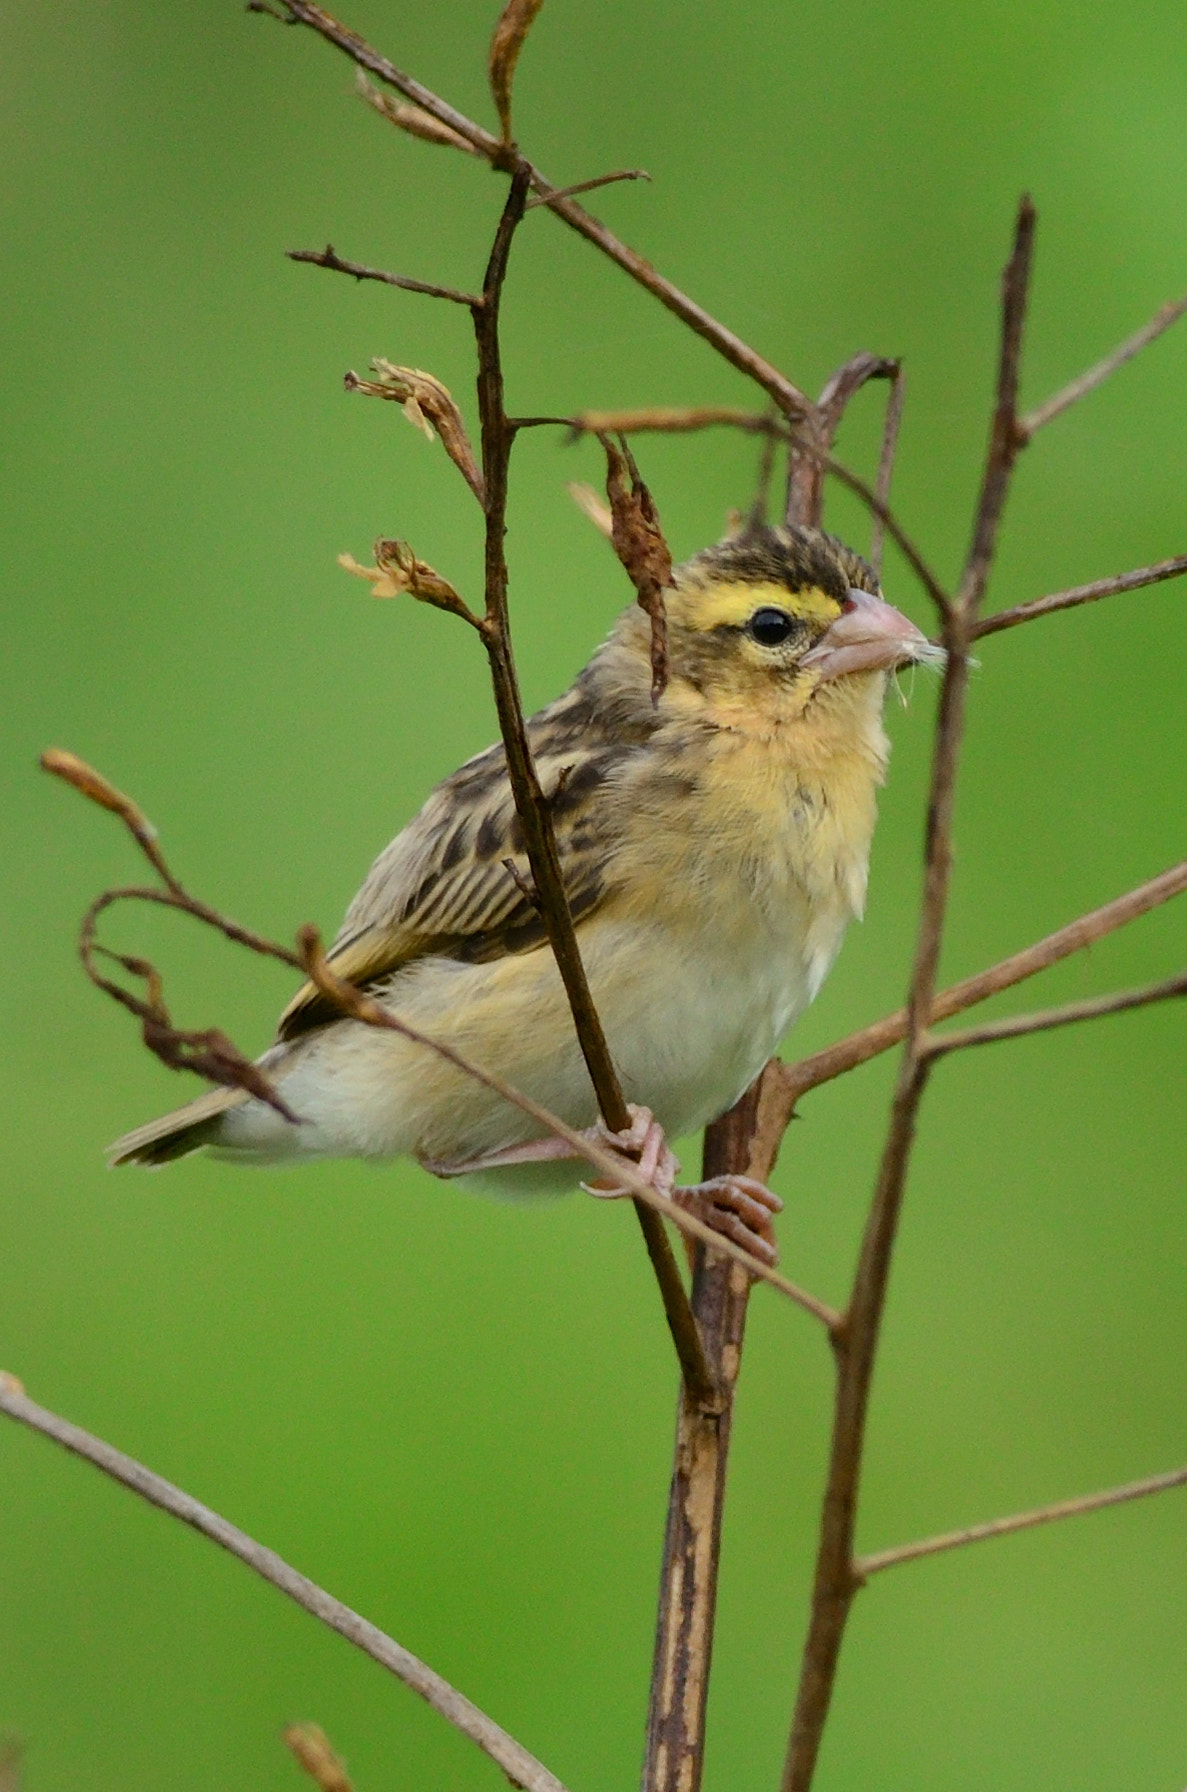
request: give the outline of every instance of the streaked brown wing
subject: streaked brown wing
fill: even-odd
[[[336,973],[359,986],[374,984],[413,959],[433,953],[475,963],[539,948],[547,937],[542,921],[507,861],[527,886],[530,875],[501,745],[474,758],[436,789],[420,813],[377,859],[350,908],[329,955]],[[614,805],[604,801],[606,783],[639,745],[639,738],[611,744],[587,721],[582,728],[576,689],[534,718],[529,729],[541,787],[550,795],[562,873],[575,920],[592,913],[604,895],[615,839]],[[304,985],[280,1019],[279,1037],[290,1039],[334,1017],[335,1009],[311,984]]]

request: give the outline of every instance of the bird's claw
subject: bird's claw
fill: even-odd
[[[663,1128],[648,1108],[627,1104],[631,1124],[621,1132],[611,1132],[601,1120],[585,1134],[591,1141],[623,1156],[634,1170],[660,1194],[671,1197],[680,1163],[667,1145]],[[581,1183],[584,1192],[606,1199],[623,1197],[631,1192],[627,1186],[600,1179],[597,1183]]]
[[[674,1202],[715,1230],[772,1267],[778,1259],[772,1217],[781,1211],[783,1204],[780,1198],[758,1180],[730,1173],[690,1187],[674,1187],[671,1192]]]
[[[691,1186],[676,1186],[679,1163],[667,1144],[663,1129],[648,1108],[629,1106],[630,1126],[620,1133],[611,1133],[601,1120],[585,1136],[625,1157],[649,1185],[715,1231],[771,1266],[778,1260],[772,1218],[782,1210],[782,1200],[758,1180],[741,1175],[725,1175]],[[585,1191],[602,1199],[618,1198],[631,1193],[628,1187],[605,1180],[580,1184]]]

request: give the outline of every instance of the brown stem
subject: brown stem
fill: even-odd
[[[944,640],[948,653],[940,699],[928,811],[923,895],[913,971],[907,1005],[906,1041],[894,1093],[884,1149],[848,1307],[833,1335],[836,1358],[836,1404],[809,1625],[782,1783],[783,1792],[806,1792],[812,1780],[833,1691],[840,1649],[852,1601],[860,1584],[854,1561],[854,1540],[870,1389],[895,1240],[919,1108],[929,1072],[923,1046],[926,1021],[932,1009],[952,864],[952,814],[968,678],[968,644],[993,559],[998,528],[1017,451],[1016,396],[1036,216],[1028,198],[1019,207],[1012,253],[1003,274],[1001,340],[990,443],[967,558],[957,601],[945,619]]]
[[[719,1393],[720,1411],[706,1412],[682,1389],[678,1407],[675,1452],[661,1569],[659,1605],[642,1784],[644,1792],[699,1792],[702,1777],[706,1710],[712,1652],[722,1520],[734,1397],[741,1357],[751,1278],[739,1264],[723,1261],[716,1251],[698,1244],[694,1253],[692,1303]],[[758,1106],[757,1083],[731,1111],[706,1131],[703,1165],[706,1180],[733,1170],[761,1176],[750,1160],[749,1140]]]
[[[374,281],[419,294],[443,299],[471,308],[478,302],[476,295],[467,293],[451,288],[420,281],[346,260],[338,255],[328,243],[323,251],[299,250],[286,252],[287,258],[296,262],[309,264],[348,275],[359,281]]]
[[[1178,556],[1141,568],[1052,594],[1010,608],[979,620],[974,631],[976,639],[1009,629],[1039,617],[1178,577],[1187,571],[1187,556]]]
[[[946,1034],[927,1035],[923,1049],[930,1060],[973,1046],[1016,1038],[1126,1011],[1187,994],[1187,971],[1158,982],[1073,1002],[1044,1010],[1012,1017]]]
[[[905,383],[901,361],[895,361],[890,379],[890,389],[887,401],[875,494],[880,509],[884,511],[888,504],[905,398]],[[872,522],[869,560],[876,573],[881,576],[885,529],[885,524],[879,510],[875,509]]]
[[[897,362],[863,351],[854,356],[832,375],[822,391],[816,405],[817,429],[801,444],[794,440],[789,454],[785,520],[792,523],[811,521],[818,525],[823,506],[823,485],[829,454],[848,403],[870,379],[894,379],[898,369]]]
[[[543,206],[554,206],[557,201],[602,188],[610,184],[639,181],[650,182],[651,177],[644,169],[631,169],[614,171],[598,177],[594,177],[571,185],[547,195],[541,195],[528,200],[526,209],[530,210]]]
[[[1163,306],[1154,317],[1105,357],[1020,420],[1017,428],[1024,441],[1028,442],[1038,430],[1105,382],[1113,373],[1174,324],[1187,310],[1187,295]]]
[[[1174,1470],[1106,1490],[1070,1499],[892,1548],[858,1558],[855,1569],[863,1581],[885,1569],[977,1542],[1008,1535],[1044,1524],[1087,1514],[1187,1484],[1187,1465]]]
[[[649,262],[614,236],[600,221],[547,180],[538,168],[523,162],[531,189],[547,201],[546,208],[595,246],[720,354],[726,361],[755,382],[775,400],[784,415],[812,423],[815,409],[803,393],[769,362],[654,269]],[[507,167],[508,147],[399,68],[311,0],[280,0],[290,21],[312,29],[380,81],[396,90],[455,132],[496,167]]]
[[[0,1372],[0,1411],[87,1461],[153,1505],[171,1514],[239,1559],[268,1582],[399,1679],[495,1762],[514,1783],[530,1792],[566,1792],[561,1782],[507,1732],[426,1664],[266,1548],[188,1494],[102,1440],[30,1400],[14,1377]]]
[[[462,1073],[477,1080],[571,1146],[573,1153],[675,1224],[688,1238],[711,1246],[745,1268],[749,1274],[768,1283],[830,1329],[839,1316],[824,1303],[754,1257],[652,1187],[623,1157],[576,1129],[490,1070],[480,1066],[443,1042],[418,1030],[366,992],[338,977],[328,961],[317,928],[307,924],[298,934],[301,966],[317,988],[343,1014],[376,1028],[394,1031],[442,1057]]]
[[[629,1115],[585,973],[565,890],[548,802],[539,783],[529,748],[511,645],[507,598],[508,576],[505,549],[508,468],[515,433],[508,423],[504,400],[499,333],[499,308],[512,240],[523,215],[531,178],[529,165],[521,163],[514,173],[487,269],[481,303],[472,308],[478,353],[478,399],[480,413],[486,525],[484,636],[509,775],[541,911],[573,1015],[577,1035],[603,1118],[613,1133],[628,1129]],[[659,1287],[685,1382],[700,1402],[715,1404],[713,1381],[668,1235],[653,1209],[636,1199],[635,1209]]]
[[[929,1028],[1044,970],[1187,890],[1187,859],[1017,953],[935,995],[927,1023]],[[772,1157],[802,1095],[892,1048],[906,1037],[908,1011],[901,1009],[815,1054],[788,1066],[773,1061],[764,1080],[758,1135],[758,1146]]]

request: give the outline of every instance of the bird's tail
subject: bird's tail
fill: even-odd
[[[243,1090],[218,1087],[211,1090],[178,1110],[127,1133],[109,1148],[109,1162],[113,1166],[129,1163],[159,1166],[217,1142],[222,1130],[223,1115],[249,1099]]]

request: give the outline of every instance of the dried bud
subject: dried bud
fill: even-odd
[[[608,540],[613,540],[613,521],[610,509],[595,488],[585,482],[570,482],[567,487],[570,496],[581,511]]]
[[[399,403],[409,420],[432,441],[435,427],[449,456],[479,500],[483,502],[483,480],[468,439],[460,411],[447,388],[433,376],[419,369],[397,366],[377,357],[370,366],[378,378],[366,381],[352,372],[345,376],[346,389]]]
[[[346,571],[371,582],[373,597],[388,598],[409,594],[417,600],[459,615],[477,627],[478,621],[458,592],[427,563],[417,558],[409,544],[405,541],[380,539],[374,545],[376,565],[370,568],[362,566],[348,552],[338,556],[338,562]]]
[[[283,1733],[283,1740],[305,1772],[313,1779],[322,1792],[353,1792],[343,1763],[334,1751],[322,1729],[316,1724],[290,1725]]]
[[[638,603],[651,619],[652,700],[657,703],[668,682],[667,625],[663,593],[671,584],[671,556],[660,526],[657,508],[628,451],[620,450],[607,435],[599,436],[607,458],[607,493],[610,503],[612,529],[611,540],[620,561],[636,589]],[[631,482],[629,490],[625,479],[629,471]]]
[[[419,106],[399,100],[376,86],[359,70],[356,76],[356,92],[361,99],[398,128],[413,136],[438,145],[455,148],[471,155],[480,155],[480,151],[463,136]]]
[[[542,0],[508,0],[493,32],[489,54],[488,69],[492,94],[499,114],[504,144],[509,146],[513,141],[511,125],[511,93],[516,65],[527,34],[542,4]]]

